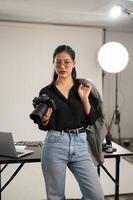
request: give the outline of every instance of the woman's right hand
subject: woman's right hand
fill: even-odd
[[[52,112],[52,108],[50,107],[49,106],[48,110],[44,116],[42,120],[42,125],[47,126],[47,125],[49,122],[49,120],[51,116]]]

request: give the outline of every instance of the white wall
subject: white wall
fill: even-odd
[[[43,138],[42,131],[39,131],[36,125],[29,119],[29,115],[33,109],[32,102],[33,98],[38,95],[40,89],[50,82],[52,79],[53,70],[52,65],[52,57],[54,49],[61,44],[66,44],[72,46],[76,53],[77,64],[76,65],[78,77],[91,78],[101,93],[102,83],[101,70],[97,63],[97,53],[102,43],[102,29],[74,27],[55,26],[28,24],[6,23],[0,22],[0,94],[1,92],[0,115],[1,120],[0,125],[0,131],[12,131],[15,139],[23,139],[38,140]]]
[[[133,136],[133,122],[132,118],[133,108],[132,102],[133,96],[132,88],[133,80],[132,74],[133,76],[133,33],[117,32],[108,32],[107,30],[106,35],[106,42],[112,41],[119,42],[124,45],[127,49],[129,54],[129,62],[127,67],[123,71],[119,73],[118,92],[118,102],[119,110],[121,114],[120,126],[121,128],[121,137],[124,138],[132,138]],[[106,73],[104,83],[104,99],[107,121],[110,122],[113,112],[115,108],[115,74],[112,74]],[[117,125],[113,124],[112,129],[112,133],[115,138],[119,137],[118,136],[117,129]]]
[[[102,43],[102,36],[103,32],[102,29],[93,28],[54,26],[31,24],[5,23],[0,22],[0,97],[0,131],[12,131],[15,140],[43,140],[45,136],[44,132],[38,130],[37,125],[32,122],[29,118],[29,115],[33,109],[32,104],[32,99],[38,95],[40,89],[51,81],[53,69],[52,68],[52,54],[57,45],[64,44],[72,46],[75,50],[77,63],[76,65],[78,77],[91,78],[101,93],[102,89],[102,84],[101,70],[97,63],[97,53]],[[22,200],[22,199],[29,200],[43,199],[46,197],[44,184],[40,164],[26,164],[14,180],[5,190],[2,197],[3,200],[16,199]],[[77,197],[81,194],[80,193],[76,182],[68,172],[67,181],[67,196],[72,198]],[[6,169],[1,180],[5,181],[10,174],[16,167],[16,165],[10,165],[8,169]]]

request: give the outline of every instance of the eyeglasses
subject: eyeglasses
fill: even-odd
[[[55,66],[57,67],[61,67],[63,64],[65,67],[69,67],[72,62],[73,64],[73,61],[67,61],[67,60],[63,62],[61,61],[55,61]]]

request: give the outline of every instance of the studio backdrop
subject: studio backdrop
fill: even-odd
[[[76,51],[76,64],[77,74],[79,78],[86,78],[91,79],[98,89],[101,94],[102,92],[102,73],[97,61],[97,54],[102,44],[103,30],[98,28],[77,27],[67,26],[58,26],[50,25],[32,24],[16,23],[0,22],[0,131],[12,131],[15,140],[39,140],[44,137],[44,133],[38,129],[36,124],[33,124],[33,120],[30,120],[29,115],[33,111],[32,100],[35,96],[38,96],[39,90],[51,81],[53,73],[52,60],[53,50],[59,45],[64,44],[69,45]]]

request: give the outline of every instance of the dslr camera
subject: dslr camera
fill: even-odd
[[[43,95],[39,97],[35,97],[33,100],[33,105],[35,109],[30,115],[30,118],[35,122],[33,123],[40,124],[44,116],[48,110],[49,106],[50,107],[55,111],[56,110],[56,106],[54,101],[50,98],[49,97],[47,94],[43,94]]]

